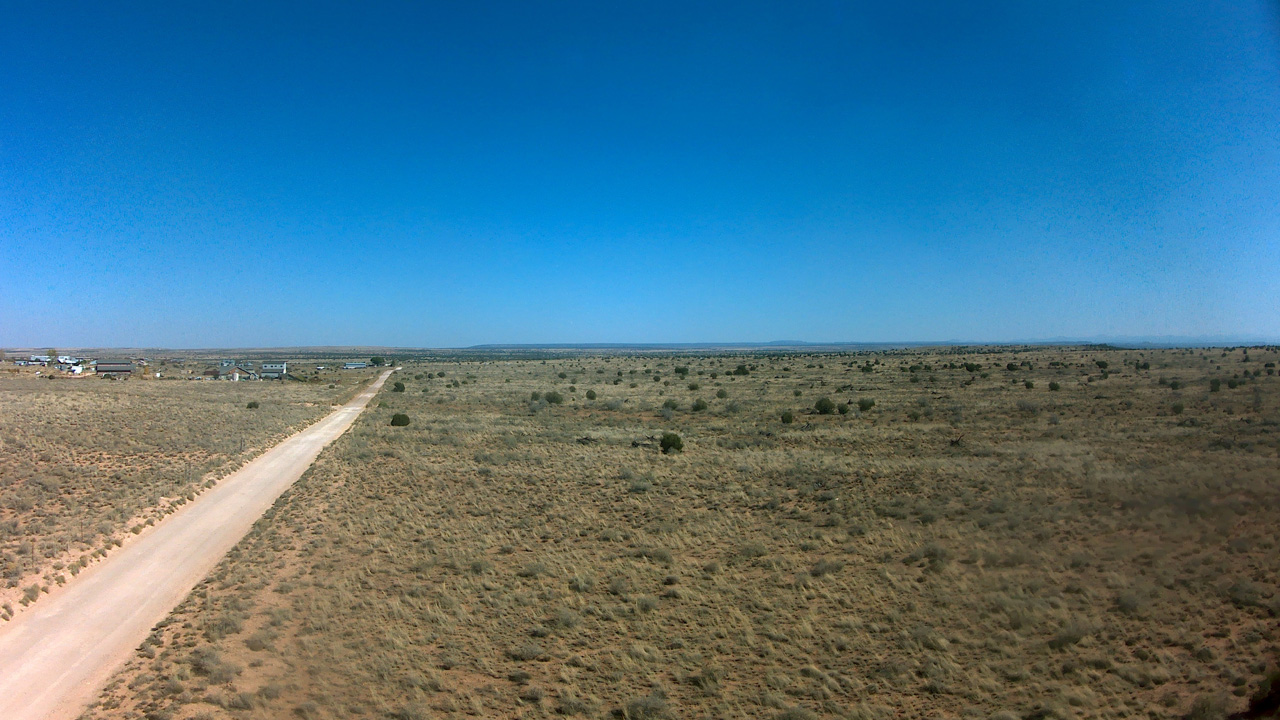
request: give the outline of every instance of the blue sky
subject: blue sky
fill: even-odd
[[[1280,9],[1267,2],[929,3],[458,3],[136,3],[0,7],[0,345],[213,347],[348,344],[445,347],[484,343],[770,341],[986,341],[1117,336],[1280,336]]]

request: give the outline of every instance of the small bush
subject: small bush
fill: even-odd
[[[849,414],[848,413],[851,409],[849,404],[845,403],[840,403],[837,407],[837,412],[841,415]]]
[[[1221,388],[1222,380],[1215,378],[1210,381],[1210,392],[1219,392]]]
[[[1051,381],[1048,386],[1049,390],[1055,392],[1061,390],[1061,385],[1055,381]]]
[[[697,412],[705,410],[709,407],[707,402],[702,399],[698,399],[694,401],[691,407],[691,411]]]
[[[782,423],[787,424],[791,424],[794,420],[794,415],[792,411],[788,410],[781,413],[780,419]]]
[[[510,650],[509,654],[512,659],[518,661],[531,661],[542,657],[545,653],[541,646],[536,643],[530,642]]]
[[[836,408],[835,403],[829,398],[823,397],[816,402],[814,407],[819,414],[828,415],[834,413]]]
[[[405,392],[405,384],[398,381],[394,383],[392,390],[394,392],[402,393]]]
[[[671,432],[664,432],[660,440],[660,448],[664,454],[677,453],[682,451],[683,447],[683,443],[682,439],[678,434]]]
[[[716,392],[716,397],[720,399],[724,399],[728,397],[728,392],[723,389],[721,389]]]
[[[246,407],[249,409],[257,409],[261,406],[258,401],[249,401]]]
[[[1184,411],[1185,407],[1182,402],[1176,402],[1172,404],[1171,409],[1174,415],[1180,414]]]
[[[400,427],[410,425],[410,419],[408,415],[402,413],[398,413],[393,415],[390,421],[390,425]]]
[[[586,393],[586,398],[589,400],[595,400],[597,397],[597,393],[593,390],[588,390]]]
[[[868,398],[862,398],[858,400],[858,407],[860,411],[865,412],[869,411],[873,407],[875,406],[875,400]]]
[[[555,391],[549,391],[544,396],[544,400],[549,404],[561,404],[565,401],[563,395]]]
[[[1034,389],[1035,386],[1033,381],[1027,380],[1029,381],[1025,381],[1024,385],[1026,389]]]

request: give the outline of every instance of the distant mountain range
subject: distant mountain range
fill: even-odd
[[[1280,338],[1226,335],[1210,336],[1128,336],[1062,337],[1001,341],[966,340],[853,342],[842,341],[822,342],[798,340],[778,340],[762,342],[607,343],[494,343],[455,348],[374,346],[370,345],[233,348],[94,348],[58,346],[63,351],[95,356],[107,354],[125,356],[171,355],[198,357],[240,357],[276,355],[331,357],[347,356],[358,357],[415,353],[425,351],[484,352],[571,351],[685,351],[805,349],[810,351],[877,350],[920,347],[1078,345],[1104,345],[1127,348],[1230,347],[1280,345]],[[46,353],[46,346],[26,348],[4,348],[5,352],[15,357],[28,353]]]

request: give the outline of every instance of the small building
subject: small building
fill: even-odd
[[[128,361],[99,361],[96,365],[96,374],[103,377],[128,377],[134,372],[134,365]]]
[[[261,366],[260,377],[264,379],[277,379],[284,378],[287,374],[287,362],[264,362]]]
[[[367,368],[367,362],[348,362],[343,365],[343,369],[362,369]]]
[[[29,355],[29,364],[33,365],[38,364],[44,366],[49,364],[52,360],[51,356],[47,355]]]
[[[238,365],[222,371],[221,378],[233,381],[250,380],[259,380],[259,374],[249,369]]]

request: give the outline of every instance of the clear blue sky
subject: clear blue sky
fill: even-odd
[[[196,347],[355,344],[442,347],[494,342],[889,341],[1181,335],[1280,338],[1280,13],[1275,2],[1038,3],[1002,3],[721,3],[365,3],[6,3],[0,11],[0,345]]]

